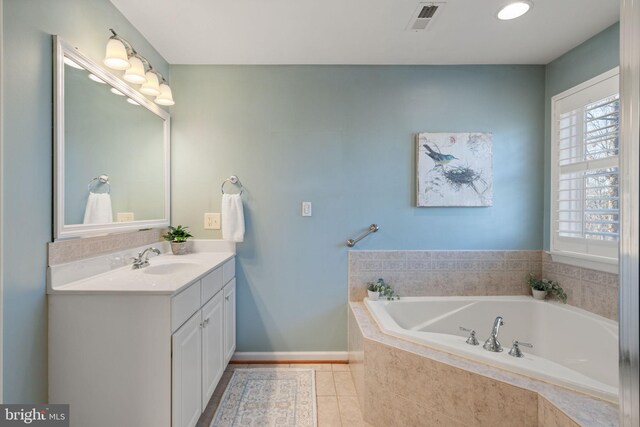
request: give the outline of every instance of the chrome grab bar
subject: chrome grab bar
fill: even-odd
[[[370,234],[379,230],[379,226],[376,224],[372,224],[367,228],[369,229],[362,234],[354,239],[347,239],[346,243],[348,247],[352,247],[354,246],[361,240]]]

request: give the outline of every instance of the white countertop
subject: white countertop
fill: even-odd
[[[177,256],[170,253],[164,253],[158,256],[150,255],[148,267],[134,270],[129,262],[124,261],[131,258],[127,254],[122,253],[61,265],[49,267],[47,293],[52,294],[149,294],[172,295],[179,292],[228,260],[235,256],[235,252],[227,251],[201,251]],[[161,242],[158,247],[167,250],[169,245],[164,246]]]

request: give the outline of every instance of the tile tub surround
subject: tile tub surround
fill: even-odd
[[[568,303],[607,318],[618,321],[618,306],[619,284],[618,275],[610,273],[554,262],[549,254],[543,252],[542,259],[542,275],[547,278],[558,281],[568,295]]]
[[[467,296],[492,295],[521,295],[530,293],[526,280],[530,272],[537,274],[542,270],[542,251],[524,251],[349,251],[349,301],[361,301],[366,295],[366,284],[381,277],[392,286],[400,296]]]
[[[618,426],[618,410],[616,405],[569,390],[412,343],[382,333],[362,303],[351,302],[349,313],[349,347],[351,372],[366,421],[376,425],[425,425],[462,426],[505,425],[544,426],[548,425],[569,426]]]
[[[48,243],[48,265],[56,265],[88,258],[92,258],[100,255],[152,244],[163,241],[161,235],[164,230],[158,229],[151,229],[149,230],[112,234],[101,236],[63,240]]]
[[[545,251],[508,251],[488,250],[484,251],[349,251],[349,268],[348,279],[349,301],[361,301],[366,295],[366,284],[382,277],[401,296],[437,296],[530,295],[531,291],[526,283],[529,273],[557,280],[567,293],[569,304],[616,321],[618,310],[618,275],[554,262]]]

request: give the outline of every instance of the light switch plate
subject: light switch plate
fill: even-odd
[[[310,202],[302,202],[302,216],[305,217],[311,217],[312,215],[312,203]]]
[[[116,217],[117,222],[131,222],[135,220],[133,212],[118,212],[117,215],[117,219]]]
[[[221,214],[219,213],[205,213],[204,216],[204,229],[220,230],[221,226]]]

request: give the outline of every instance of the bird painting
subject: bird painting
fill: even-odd
[[[427,144],[423,144],[423,145],[427,151],[426,153],[429,157],[433,159],[436,165],[441,165],[439,166],[445,165],[449,163],[453,160],[458,158],[450,154],[444,154],[437,152],[430,148]]]
[[[417,161],[416,173],[417,177],[417,206],[434,207],[491,206],[493,202],[492,179],[492,134],[488,132],[443,132],[439,133],[425,132],[416,135]]]

